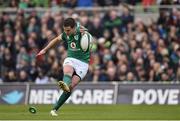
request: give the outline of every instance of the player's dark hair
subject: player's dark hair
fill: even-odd
[[[72,18],[68,18],[64,20],[63,25],[64,27],[68,27],[71,26],[69,27],[74,28],[76,24],[75,20]]]

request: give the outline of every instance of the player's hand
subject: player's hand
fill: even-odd
[[[87,30],[88,32],[88,29],[83,26],[80,26],[80,33],[85,34]]]
[[[45,54],[47,52],[43,49],[36,55],[36,59],[37,58]]]

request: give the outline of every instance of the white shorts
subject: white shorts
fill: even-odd
[[[89,65],[88,64],[77,59],[68,57],[68,58],[65,59],[63,64],[63,68],[65,65],[69,65],[73,67],[76,73],[81,79],[82,80],[85,76],[87,74]]]

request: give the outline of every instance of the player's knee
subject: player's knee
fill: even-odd
[[[73,67],[68,65],[64,66],[64,70],[63,68],[64,73],[69,74],[71,74],[72,75],[74,71]]]
[[[63,74],[66,75],[70,77],[72,77],[73,74],[69,72],[68,74],[68,72]]]

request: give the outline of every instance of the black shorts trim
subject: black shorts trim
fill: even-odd
[[[77,74],[74,68],[73,67],[74,72],[72,76],[76,75],[77,76],[80,78],[80,82],[81,81],[81,77]]]

